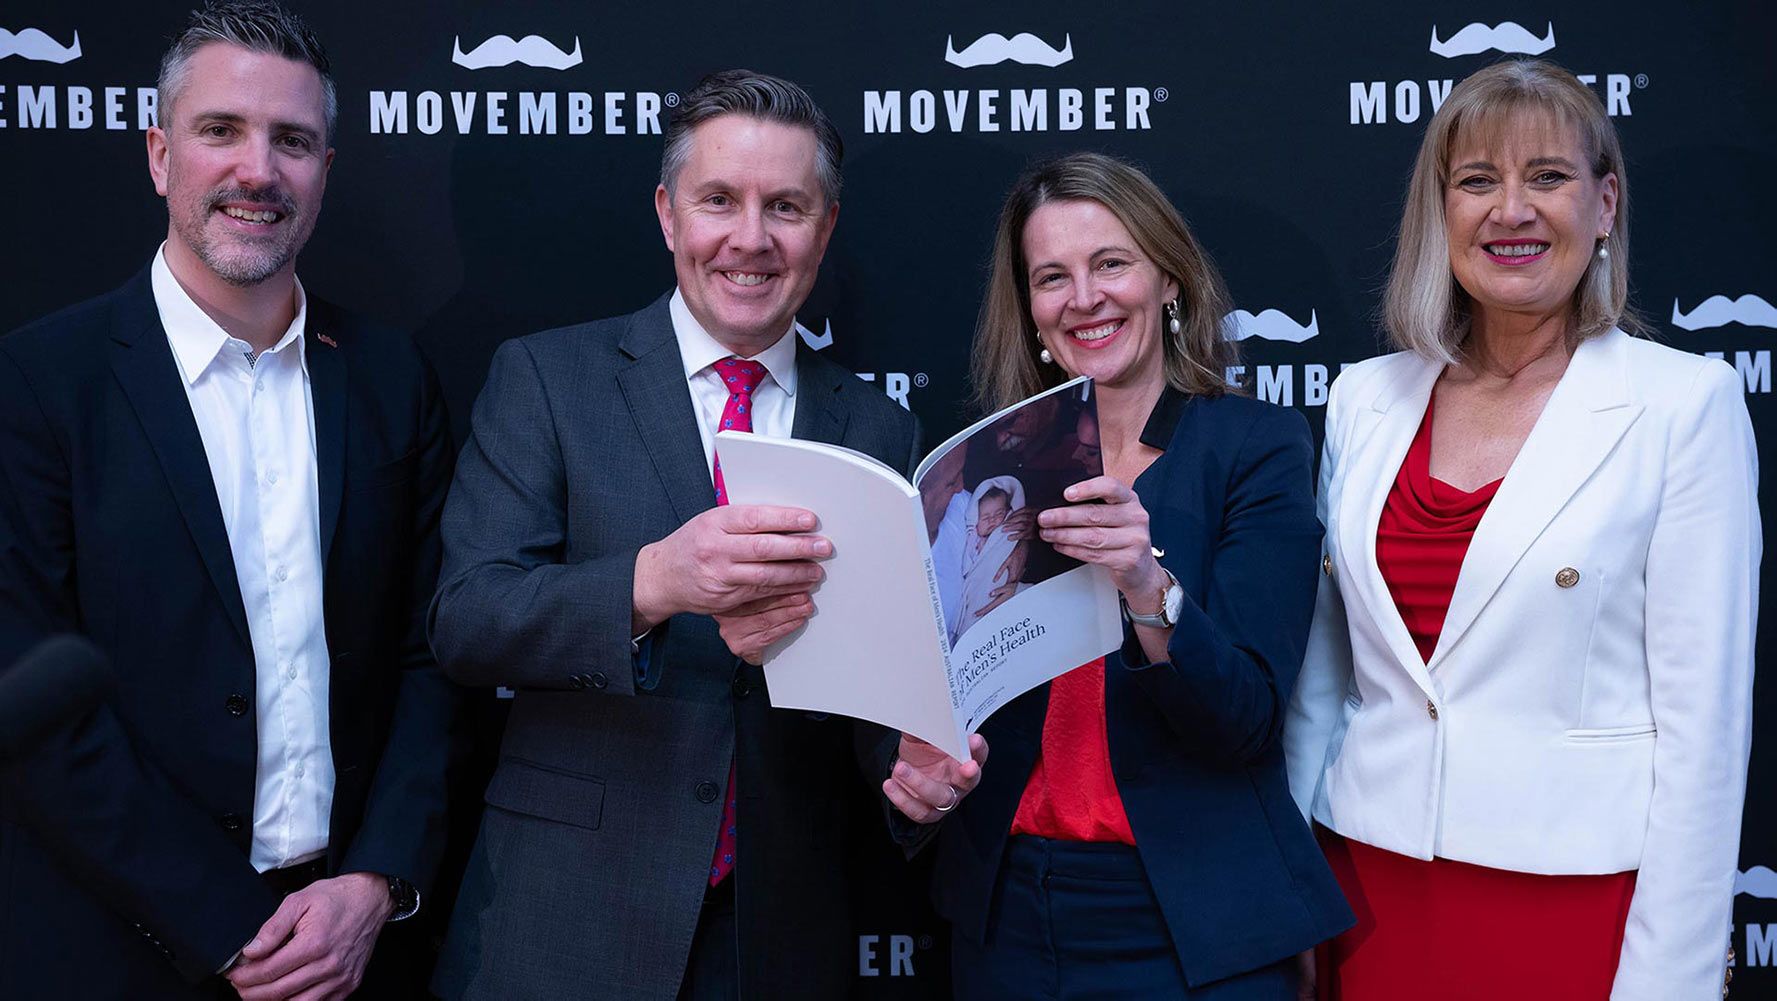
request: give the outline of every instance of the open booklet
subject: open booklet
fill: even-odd
[[[834,549],[809,622],[766,650],[764,663],[772,705],[865,718],[925,739],[960,760],[968,760],[967,739],[995,709],[1040,684],[1119,648],[1124,637],[1116,591],[1106,571],[1064,556],[1036,535],[1035,512],[1062,504],[1066,486],[1103,474],[1091,380],[1081,377],[985,418],[948,439],[921,462],[910,485],[900,472],[862,453],[829,444],[724,431],[715,438],[727,492],[732,503],[790,505],[814,511]]]

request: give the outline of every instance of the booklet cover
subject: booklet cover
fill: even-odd
[[[996,708],[1034,687],[1119,648],[1124,636],[1116,592],[1106,571],[1063,556],[1036,536],[1035,515],[1065,502],[1061,492],[1069,485],[1103,474],[1091,381],[1081,377],[983,419],[947,440],[921,462],[910,485],[898,472],[864,454],[822,443],[722,431],[715,440],[731,502],[790,505],[813,510],[834,547],[808,623],[767,650],[764,663],[772,705],[862,717],[926,739],[960,760],[968,759],[967,739]]]

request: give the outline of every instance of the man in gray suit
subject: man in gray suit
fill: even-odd
[[[485,813],[434,987],[448,998],[843,997],[855,959],[843,870],[847,799],[861,783],[853,744],[881,749],[880,734],[845,720],[770,708],[757,662],[762,648],[806,620],[829,546],[807,510],[723,504],[712,436],[721,426],[839,443],[907,469],[918,456],[915,419],[870,386],[800,345],[792,329],[837,219],[840,145],[836,129],[799,86],[740,70],[708,77],[685,98],[667,134],[656,204],[678,288],[635,314],[511,340],[496,352],[444,516],[445,565],[432,613],[432,641],[443,668],[460,682],[517,689]],[[927,766],[933,782],[973,785],[942,764]],[[887,776],[883,755],[868,781]]]

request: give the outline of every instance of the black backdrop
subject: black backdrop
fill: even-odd
[[[338,152],[319,229],[300,262],[304,282],[324,297],[414,329],[442,377],[459,434],[498,341],[548,326],[634,310],[670,286],[673,272],[651,209],[661,138],[651,126],[702,73],[742,64],[802,81],[837,121],[848,148],[839,228],[801,321],[810,340],[917,411],[934,437],[960,426],[967,348],[999,198],[1017,170],[1036,154],[1088,147],[1142,162],[1180,206],[1224,269],[1241,310],[1261,315],[1243,373],[1259,396],[1303,409],[1319,429],[1329,375],[1380,350],[1373,318],[1405,182],[1422,129],[1450,85],[1500,53],[1439,54],[1465,25],[1514,22],[1550,46],[1544,54],[1589,79],[1609,105],[1628,152],[1634,296],[1666,343],[1723,356],[1742,371],[1763,455],[1777,436],[1771,385],[1776,316],[1777,258],[1771,239],[1777,147],[1773,15],[1752,0],[1704,5],[1551,0],[1493,3],[1071,4],[773,4],[355,3],[315,0],[298,4],[331,48],[341,98]],[[38,29],[81,55],[62,63],[0,55],[0,183],[7,189],[0,330],[116,285],[146,264],[166,224],[144,168],[142,129],[152,108],[156,61],[189,3],[10,0],[0,29]],[[859,914],[859,985],[867,996],[924,996],[942,989],[943,936],[887,853],[858,860],[874,892]],[[1777,801],[1777,746],[1755,741],[1734,928],[1738,997],[1777,996]],[[563,71],[516,64],[473,70],[452,61],[495,35],[540,35],[583,60]],[[945,59],[985,34],[1030,32],[1071,58],[1053,67],[1013,61],[965,69]],[[1740,300],[1739,320],[1698,326],[1697,307],[1716,295]],[[485,752],[502,712],[491,692],[476,701]],[[1755,712],[1762,732],[1777,732],[1777,700],[1762,683]],[[1769,660],[1775,608],[1767,607],[1758,658]],[[484,772],[462,783],[472,803]]]

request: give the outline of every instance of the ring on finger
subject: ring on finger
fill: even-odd
[[[951,811],[957,805],[960,800],[960,792],[952,785],[946,784],[951,793],[951,797],[950,801],[947,805],[939,806],[934,805],[934,809],[941,813],[945,813]]]

